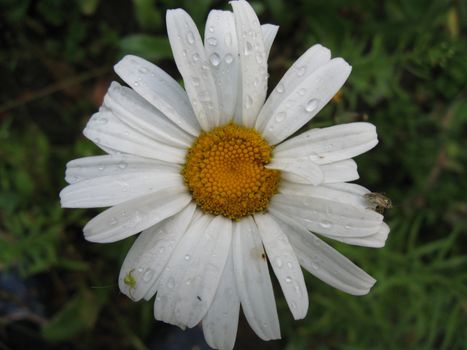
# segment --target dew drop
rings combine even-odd
[[[190,279],[187,279],[185,283],[187,284],[185,285],[189,285],[187,286],[191,285],[192,281],[192,279],[188,278]]]
[[[249,95],[247,95],[246,98],[245,106],[247,109],[251,108],[252,104],[253,104],[253,100],[251,96]]]
[[[262,64],[264,60],[263,55],[261,52],[258,52],[256,55],[256,60],[258,64]]]
[[[199,86],[200,84],[200,79],[197,77],[192,77],[192,81],[194,86]]]
[[[315,110],[318,107],[319,101],[318,99],[312,99],[308,101],[305,107],[306,112],[311,112]]]
[[[125,169],[128,165],[126,162],[122,161],[121,160],[118,164],[118,168],[123,169]]]
[[[225,37],[224,39],[225,43],[227,46],[231,46],[232,42],[232,36],[229,32]]]
[[[99,166],[98,169],[99,171],[103,171],[105,168],[105,166]]]
[[[306,89],[303,88],[299,90],[298,93],[300,96],[304,96],[306,92]]]
[[[226,54],[224,58],[224,59],[227,64],[231,64],[233,62],[234,58],[231,54]]]
[[[216,53],[212,53],[214,54],[211,54],[209,58],[210,62],[213,66],[218,66],[220,64],[221,60],[220,56]]]
[[[290,262],[288,262],[287,265],[289,269],[292,269],[293,268],[293,264]]]
[[[160,247],[159,249],[159,253],[162,254],[165,252],[165,247]]]
[[[215,27],[211,26],[208,28],[209,32],[213,33],[214,32],[214,28]]]
[[[301,77],[302,76],[304,75],[306,71],[306,67],[304,66],[300,66],[302,67],[297,67],[296,69],[297,75]]]
[[[279,268],[281,268],[283,265],[283,261],[282,263],[281,257],[280,259],[279,257],[275,259],[275,265]]]
[[[292,282],[292,278],[289,276],[288,275],[285,279],[286,283],[291,283]]]
[[[275,117],[275,121],[279,123],[280,122],[284,121],[286,117],[286,112],[282,111],[284,112],[279,112]]]
[[[314,270],[318,270],[319,268],[318,264],[314,262],[312,262],[311,266]]]
[[[208,45],[212,46],[216,46],[217,44],[217,39],[213,37],[211,37],[206,40]]]
[[[118,222],[118,220],[114,217],[113,217],[109,220],[108,224],[113,226],[117,224]]]
[[[251,42],[247,41],[245,44],[244,49],[244,53],[246,56],[250,55],[253,49]]]
[[[330,228],[332,226],[331,222],[327,221],[322,221],[321,223],[320,221],[320,226],[324,228]]]
[[[283,93],[284,91],[284,85],[281,83],[279,83],[276,89],[278,93]]]
[[[196,62],[200,59],[200,55],[198,53],[194,53],[192,56],[193,61]]]
[[[143,281],[145,282],[149,282],[152,278],[154,273],[152,269],[148,269],[144,272],[143,277]]]
[[[189,44],[193,44],[194,42],[194,37],[193,32],[189,31],[186,35],[186,39]]]
[[[186,254],[184,258],[187,262],[188,261],[191,259],[191,256],[187,254],[187,256]]]
[[[294,309],[298,308],[297,307],[296,303],[294,302],[291,303],[291,308]]]
[[[133,86],[137,87],[138,85],[139,87],[139,82],[137,81],[136,80],[133,84]]]
[[[148,69],[145,67],[141,67],[137,70],[141,73],[144,74],[148,73]]]

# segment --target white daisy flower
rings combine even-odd
[[[351,158],[372,149],[378,142],[375,127],[369,123],[352,123],[307,131],[293,138],[288,138],[317,114],[343,85],[350,73],[352,67],[341,58],[331,58],[330,50],[320,45],[315,45],[305,52],[287,72],[266,101],[267,81],[267,57],[278,27],[268,24],[261,26],[255,13],[246,1],[231,1],[233,12],[212,10],[207,20],[204,43],[192,19],[181,8],[167,12],[167,29],[175,60],[184,81],[186,92],[168,74],[146,60],[133,56],[125,56],[115,67],[115,71],[131,88],[113,82],[98,113],[93,114],[83,133],[108,155],[76,159],[67,164],[66,179],[70,184],[60,193],[62,206],[70,208],[111,207],[95,217],[84,228],[85,239],[95,242],[113,242],[141,232],[124,261],[119,278],[120,290],[134,300],[155,298],[154,313],[156,319],[185,328],[202,323],[207,343],[214,348],[232,349],[235,343],[240,305],[249,324],[259,337],[265,340],[280,338],[280,328],[267,260],[275,273],[294,319],[303,319],[308,312],[308,294],[300,266],[331,286],[354,295],[366,295],[375,282],[373,278],[319,238],[318,234],[349,244],[381,248],[390,232],[381,215],[365,196],[369,191],[363,187],[348,182],[358,179],[357,166]]]

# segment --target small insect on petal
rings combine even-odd
[[[136,280],[132,274],[132,272],[135,270],[133,269],[126,274],[123,280],[124,284],[128,286],[129,287],[129,291],[130,297],[131,298],[133,299],[132,292],[132,290],[136,288]]]
[[[364,195],[364,197],[371,205],[375,207],[375,209],[374,210],[381,214],[383,214],[385,209],[387,209],[392,208],[392,204],[391,199],[380,193],[375,192],[371,192]]]

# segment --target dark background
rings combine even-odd
[[[467,131],[467,1],[427,0],[286,1],[282,0],[251,1],[263,23],[275,23],[281,26],[270,56],[270,87],[274,86],[293,61],[310,46],[318,42],[330,48],[335,56],[344,57],[354,68],[349,80],[336,98],[306,127],[367,120],[377,125],[380,143],[374,150],[357,158],[361,178],[358,182],[377,192],[383,192],[393,200],[394,208],[386,211],[391,233],[385,249],[374,249],[333,244],[379,280],[367,297],[347,296],[305,273],[310,294],[310,310],[305,320],[294,322],[280,292],[276,287],[283,340],[269,343],[258,340],[243,320],[240,325],[237,349],[466,349],[467,309],[466,201]],[[204,22],[210,8],[229,8],[225,1],[91,0],[73,1],[47,0],[0,0],[0,349],[204,349],[200,328],[186,334],[154,321],[151,302],[134,303],[119,293],[116,281],[122,260],[134,239],[111,244],[95,244],[84,241],[81,229],[97,210],[62,210],[57,196],[64,183],[65,162],[101,152],[80,134],[89,116],[98,109],[110,81],[117,79],[111,68],[124,53],[135,53],[153,61],[179,79],[166,37],[165,9],[179,7],[187,9],[204,34]]]

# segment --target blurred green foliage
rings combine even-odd
[[[319,42],[352,64],[354,71],[342,91],[342,100],[328,106],[307,127],[366,120],[377,125],[380,143],[375,150],[357,159],[363,185],[389,196],[396,206],[386,213],[392,233],[385,248],[377,250],[335,244],[338,248],[377,278],[379,282],[367,297],[352,297],[331,288],[307,274],[310,297],[309,315],[304,321],[294,322],[282,298],[278,302],[284,340],[272,344],[253,341],[256,348],[313,349],[466,349],[467,309],[466,198],[467,133],[467,1],[443,0],[346,1],[267,0],[252,2],[262,21],[281,25],[270,56],[270,86],[274,86],[293,61],[312,44]],[[0,75],[2,79],[0,99],[0,274],[20,276],[40,307],[29,306],[7,289],[0,290],[0,302],[16,305],[19,311],[0,315],[0,349],[43,349],[146,348],[154,327],[151,303],[133,303],[118,293],[116,281],[120,265],[132,240],[106,245],[96,245],[84,241],[80,230],[96,211],[86,210],[61,210],[57,194],[65,184],[63,179],[65,162],[75,158],[100,153],[80,133],[87,119],[98,108],[109,82],[116,78],[111,67],[123,54],[134,53],[154,61],[178,78],[165,31],[165,10],[181,6],[190,13],[203,32],[205,18],[210,8],[229,8],[226,2],[207,0],[198,1],[140,0],[113,1],[93,0],[0,0]],[[237,344],[249,344],[252,333],[241,329]]]

